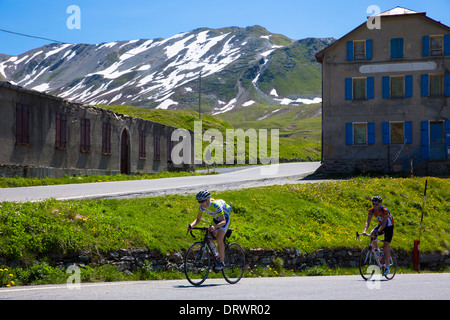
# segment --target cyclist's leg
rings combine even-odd
[[[218,245],[219,257],[221,262],[224,262],[225,251],[224,238],[226,231],[224,231],[221,229],[217,231],[216,236],[217,241]]]
[[[384,238],[383,248],[384,252],[384,260],[387,268],[388,267],[389,267],[391,255],[390,252],[390,244],[392,240],[393,234],[393,226],[391,226],[385,228],[384,233],[385,237]]]

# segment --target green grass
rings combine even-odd
[[[356,230],[362,231],[372,195],[381,193],[395,220],[395,248],[410,250],[414,239],[418,237],[424,179],[356,178],[346,181],[277,186],[218,192],[213,195],[229,202],[233,205],[232,223],[236,231],[233,239],[246,248],[267,248],[274,249],[295,248],[310,252],[320,248],[352,247],[361,246],[354,238]],[[18,203],[2,202],[0,210],[0,255],[12,259],[33,260],[55,253],[72,253],[81,250],[89,250],[93,252],[105,252],[122,248],[144,248],[160,250],[164,253],[186,249],[192,240],[185,233],[186,225],[194,219],[197,213],[197,205],[192,195],[169,195],[160,197],[125,199],[107,199],[76,201],[61,201],[51,200],[35,203]],[[442,251],[447,249],[450,243],[449,229],[450,221],[450,180],[430,178],[424,221],[425,229],[421,246],[422,251]]]
[[[38,178],[27,178],[16,176],[12,178],[0,177],[0,188],[10,188],[19,187],[38,186],[51,185],[70,184],[87,183],[102,182],[119,181],[134,180],[153,179],[175,177],[198,175],[202,173],[190,172],[171,172],[165,171],[152,174],[127,175],[123,174],[107,175],[92,175],[86,176],[82,175],[70,176],[66,175],[61,178],[52,178],[48,177]]]
[[[320,248],[361,248],[368,243],[355,240],[355,231],[362,231],[372,195],[379,194],[385,199],[384,203],[391,211],[395,220],[393,248],[411,252],[414,240],[418,238],[424,182],[424,178],[360,178],[344,181],[264,187],[213,193],[216,198],[222,198],[233,205],[232,226],[236,230],[231,238],[246,249],[259,248],[282,250],[286,248],[297,248],[304,252],[312,252]],[[167,253],[186,249],[194,240],[186,235],[186,226],[197,216],[197,205],[193,195],[172,195],[150,198],[86,200],[82,201],[61,201],[51,200],[35,203],[0,203],[0,257],[23,262],[37,270],[19,269],[13,272],[18,283],[36,283],[44,278],[48,281],[62,281],[66,275],[53,271],[45,262],[51,261],[51,255],[56,253],[69,254],[84,250],[101,253],[126,248],[146,248]],[[421,252],[442,252],[448,250],[450,243],[450,179],[428,178],[428,187],[421,243]],[[111,279],[132,278],[115,275],[115,271],[104,266],[87,269],[89,281],[107,281]],[[248,276],[257,275],[270,276],[296,274],[277,266],[276,273],[269,269],[260,267],[247,271]],[[178,273],[156,274],[149,268],[137,272],[133,279],[155,279],[159,277],[182,277]],[[325,267],[315,273],[332,274],[337,270],[328,271]]]

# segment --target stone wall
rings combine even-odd
[[[133,272],[147,263],[151,264],[153,270],[157,271],[162,270],[176,270],[183,271],[183,260],[185,251],[181,251],[174,253],[163,254],[157,250],[139,249],[121,249],[103,255],[93,254],[87,251],[83,251],[73,255],[56,255],[50,256],[51,261],[51,265],[63,268],[76,264],[81,266],[90,265],[98,265],[111,264],[115,266],[120,270],[128,272]],[[337,249],[320,249],[310,253],[302,251],[298,249],[286,249],[281,251],[262,249],[254,249],[246,250],[246,263],[250,268],[254,268],[258,265],[269,267],[273,267],[278,262],[274,262],[278,257],[282,260],[285,268],[290,270],[301,271],[316,266],[327,265],[331,268],[340,267],[356,267],[361,248],[339,248]],[[443,253],[421,253],[420,258],[421,269],[436,270],[450,265],[450,256],[448,252]],[[412,267],[413,263],[413,258],[412,253],[400,250],[396,250],[399,267]],[[7,264],[13,266],[12,264],[0,258],[0,264]]]

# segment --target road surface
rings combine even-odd
[[[46,186],[15,188],[0,188],[0,202],[7,201],[23,202],[30,201],[39,201],[51,198],[59,200],[67,200],[101,198],[125,197],[159,195],[171,193],[178,193],[195,192],[200,189],[221,190],[246,187],[289,183],[313,173],[320,166],[320,162],[300,162],[260,166],[254,166],[216,175],[193,176],[170,178],[126,181],[91,183]]]
[[[48,285],[22,287],[0,288],[0,299],[53,300],[175,300],[183,301],[188,300],[204,300],[212,296],[214,301],[243,300],[356,300],[362,299],[411,300],[421,299],[444,300],[450,299],[450,273],[424,273],[420,274],[397,274],[393,280],[365,281],[358,275],[346,276],[283,277],[261,278],[243,278],[238,284],[232,285],[226,283],[224,279],[207,279],[201,287],[195,287],[189,284],[187,280],[175,280],[97,283],[80,283],[78,290],[74,284]]]

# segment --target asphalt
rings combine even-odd
[[[218,174],[157,179],[90,183],[47,186],[12,188],[6,188],[0,189],[0,202],[7,201],[19,202],[40,201],[51,198],[59,200],[74,200],[100,198],[112,198],[135,197],[163,195],[177,193],[192,193],[202,189],[207,189],[215,191],[281,184],[311,182],[307,177],[314,173],[320,166],[320,162],[297,162],[259,166],[239,167],[232,169],[217,169]]]

